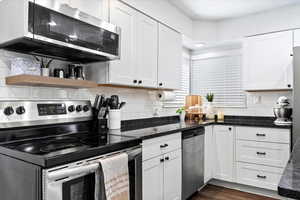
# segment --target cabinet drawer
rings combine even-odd
[[[245,141],[240,141],[242,140],[236,142],[236,157],[237,161],[245,162],[250,163],[266,165],[278,167],[285,167],[286,163],[287,163],[290,156],[290,146],[286,144],[267,143],[263,142]]]
[[[237,162],[237,182],[241,184],[249,185],[257,187],[259,187],[272,190],[276,190],[282,174],[283,172],[283,168],[269,167],[268,166],[249,164]]]
[[[175,134],[174,134],[166,136],[154,138],[155,139],[144,140],[142,144],[143,148],[143,153],[142,151],[143,156],[143,160],[147,160],[157,156],[179,149],[181,149],[181,133],[177,133]]]
[[[285,143],[290,144],[290,130],[288,129],[265,128],[248,127],[236,127],[236,132],[237,136],[236,136],[238,140],[248,140],[266,142]]]

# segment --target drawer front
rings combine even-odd
[[[237,162],[237,181],[238,183],[252,186],[259,187],[272,190],[276,190],[282,174],[283,172],[283,168],[269,167],[268,166],[249,164]]]
[[[155,139],[144,140],[142,144],[143,148],[142,155],[143,153],[143,160],[147,160],[155,157],[160,156],[166,153],[179,149],[181,149],[181,133],[178,133],[174,134],[166,136],[154,138]]]
[[[290,138],[291,134],[289,129],[285,129],[267,128],[245,127],[236,127],[236,136],[238,140],[246,140],[257,141],[266,142],[283,143],[290,144]]]
[[[236,146],[236,157],[237,161],[245,162],[249,163],[266,165],[270,166],[279,167],[285,167],[286,163],[287,163],[290,156],[290,146],[287,144],[267,143],[263,142],[245,141],[237,141]]]

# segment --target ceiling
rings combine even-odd
[[[192,19],[197,20],[220,20],[239,17],[251,14],[265,11],[285,6],[295,4],[300,4],[300,0],[167,0],[170,2]]]

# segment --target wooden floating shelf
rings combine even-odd
[[[77,80],[60,78],[52,77],[47,77],[32,75],[15,75],[17,76],[12,76],[6,77],[6,84],[9,85],[30,86],[36,86],[51,87],[72,88],[94,88],[98,86],[96,82],[84,80]]]

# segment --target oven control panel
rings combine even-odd
[[[34,125],[52,124],[58,123],[82,121],[89,120],[92,118],[91,103],[90,101],[8,101],[0,101],[0,128],[6,128],[23,126]]]

